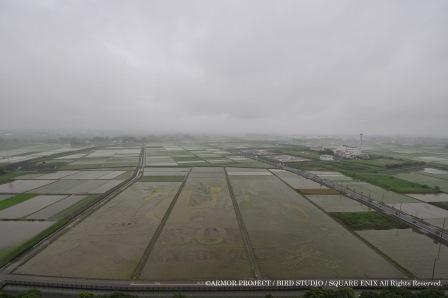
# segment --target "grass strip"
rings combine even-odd
[[[349,173],[350,176],[357,179],[365,181],[383,188],[400,193],[438,193],[439,190],[432,188],[428,186],[409,181],[385,174],[379,174],[357,173]]]
[[[97,195],[88,195],[87,197],[82,199],[76,203],[65,209],[59,212],[51,217],[50,220],[59,220],[64,218],[71,214],[77,210],[85,206],[91,202],[92,200],[96,199]]]
[[[26,174],[26,172],[18,171],[14,172],[5,173],[0,175],[0,184],[6,183],[14,180],[15,177]]]
[[[399,229],[403,229],[410,227],[398,220],[383,214],[376,212],[331,212],[330,215],[347,226],[353,230],[380,230]]]
[[[51,218],[58,219],[55,223],[44,230],[30,239],[14,247],[8,248],[0,251],[0,266],[4,265],[11,260],[24,252],[30,247],[34,246],[38,243],[43,239],[49,236],[68,223],[71,214],[90,203],[96,198],[96,195],[89,195],[89,196],[60,212]]]
[[[43,239],[55,232],[64,225],[68,222],[68,218],[60,220],[46,229],[41,232],[30,239],[14,247],[0,251],[0,266],[4,265],[12,259],[21,254],[29,248],[35,245]]]
[[[25,201],[32,198],[32,197],[36,196],[35,194],[23,193],[22,194],[18,194],[14,196],[0,201],[0,210],[2,210],[17,204]]]

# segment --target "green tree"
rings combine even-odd
[[[138,296],[132,295],[121,293],[114,293],[109,296],[111,298],[138,298]]]
[[[304,298],[331,298],[335,297],[335,294],[333,290],[327,289],[318,288],[315,288],[311,289],[304,294]]]
[[[383,289],[380,293],[379,297],[384,298],[414,298],[415,296],[410,290],[402,288],[386,288],[388,289]]]
[[[340,288],[342,289],[338,289],[334,292],[334,296],[332,297],[343,298],[355,298],[356,296],[354,290],[350,288]]]
[[[14,298],[14,296],[7,294],[3,292],[0,292],[0,298]]]
[[[447,297],[442,290],[436,289],[425,289],[417,294],[417,297],[420,298],[440,298]]]
[[[96,295],[92,293],[88,292],[82,292],[81,294],[80,292],[79,298],[95,298]]]
[[[365,291],[360,294],[359,298],[377,298],[379,297],[379,293],[372,291]]]
[[[42,296],[41,292],[39,290],[35,289],[31,289],[27,291],[26,292],[19,295],[18,298],[41,298]]]

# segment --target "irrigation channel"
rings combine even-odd
[[[406,223],[416,229],[438,241],[447,245],[448,245],[448,234],[447,230],[441,228],[433,225],[423,220],[384,203],[373,199],[369,196],[354,191],[345,186],[340,185],[330,180],[321,178],[317,175],[305,171],[290,167],[281,162],[275,161],[272,160],[263,156],[259,156],[251,152],[241,151],[241,155],[258,160],[273,166],[293,173],[313,181],[330,188],[334,189],[340,193],[369,207],[384,214],[391,216]]]
[[[93,205],[81,211],[59,230],[43,240],[6,266],[6,270],[0,273],[0,288],[7,286],[26,289],[33,287],[41,289],[50,293],[56,289],[57,291],[73,293],[72,291],[123,291],[137,293],[147,293],[151,292],[156,295],[162,292],[176,293],[180,291],[194,293],[227,291],[245,293],[252,291],[266,291],[297,290],[309,288],[305,286],[259,286],[255,285],[245,286],[232,286],[224,285],[212,287],[202,283],[188,281],[167,283],[147,282],[136,280],[109,280],[74,278],[63,278],[43,276],[22,275],[10,273],[16,268],[28,260],[72,227],[138,180],[143,174],[146,161],[144,148],[142,148],[139,163],[133,174],[130,178],[107,193]],[[305,172],[248,152],[241,152],[242,155],[262,161],[274,167],[286,170],[331,188],[378,211],[395,217],[426,233],[442,242],[447,243],[448,235],[441,229],[425,222],[420,219],[377,201],[371,198],[348,189],[333,182],[319,177],[313,174]],[[138,268],[134,274],[134,278],[139,276]]]
[[[140,153],[138,164],[132,174],[132,176],[115,187],[111,189],[99,197],[96,201],[82,209],[74,213],[68,221],[68,222],[50,235],[40,240],[38,243],[31,247],[1,268],[2,272],[0,274],[0,288],[5,285],[1,285],[7,281],[14,278],[13,271],[45,248],[84,219],[103,206],[109,201],[123,191],[140,179],[142,177],[144,170],[146,161],[144,145]]]

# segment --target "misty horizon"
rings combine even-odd
[[[448,86],[445,81],[448,76],[448,19],[446,15],[448,2],[440,0],[424,1],[199,1],[18,1],[6,0],[0,2],[0,130],[121,131],[157,133],[331,135],[388,135],[447,137]]]

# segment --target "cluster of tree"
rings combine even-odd
[[[59,140],[60,143],[68,143],[72,145],[72,146],[76,146],[85,145],[89,143],[88,140],[86,140],[76,137],[60,137]]]
[[[321,155],[333,155],[333,151],[331,149],[325,148],[324,150],[320,150],[319,153]]]
[[[366,291],[362,292],[358,297],[352,288],[343,288],[334,290],[330,289],[323,289],[315,288],[317,289],[312,289],[306,292],[303,297],[306,298],[353,298],[357,297],[362,298],[440,298],[447,297],[443,291],[438,289],[429,289],[413,292],[411,290],[403,288],[389,288],[383,289],[376,291]]]
[[[120,144],[140,144],[152,141],[168,141],[191,140],[195,140],[199,138],[193,136],[187,135],[157,135],[139,136],[141,137],[127,135],[111,136],[75,137],[60,137],[58,140],[59,143],[71,144],[72,146],[89,145],[97,145]],[[208,139],[209,138],[203,137],[199,139]]]
[[[362,298],[443,298],[448,297],[442,290],[436,289],[427,289],[415,292],[402,288],[389,288],[376,291],[365,291],[357,295],[354,290],[350,288],[332,289],[325,289],[317,288],[308,290],[303,296],[299,296],[297,297],[310,298],[353,298],[357,297]],[[99,294],[99,295],[88,292],[84,292],[79,295],[79,298],[138,298],[138,296],[123,293],[103,294]],[[32,289],[16,296],[0,292],[0,298],[41,298],[42,296],[41,292],[36,289]],[[187,298],[189,295],[179,294],[181,293],[172,295],[173,298]],[[275,296],[269,293],[265,298],[274,298]]]
[[[425,165],[425,162],[413,161],[405,161],[401,163],[395,163],[387,164],[384,166],[388,169],[395,169],[404,168],[421,167]]]
[[[81,293],[79,296],[79,298],[138,298],[138,296],[128,294],[120,293],[115,293],[108,295],[98,295],[88,292],[84,292],[86,293]]]
[[[42,296],[41,292],[39,290],[35,289],[31,289],[27,291],[18,295],[12,295],[1,292],[0,293],[0,298],[41,298]]]
[[[79,295],[79,298],[138,298],[139,296],[132,295],[128,294],[120,293],[115,293],[108,295],[98,295],[88,292],[84,292]],[[180,294],[175,294],[171,297],[176,298],[184,298],[188,297],[184,295],[179,293]]]
[[[116,293],[104,295],[97,295],[92,293],[86,292],[79,294],[79,298],[138,298],[138,296],[121,293]],[[39,290],[35,289],[32,289],[18,295],[5,294],[7,293],[0,292],[0,298],[43,298],[42,294]]]

